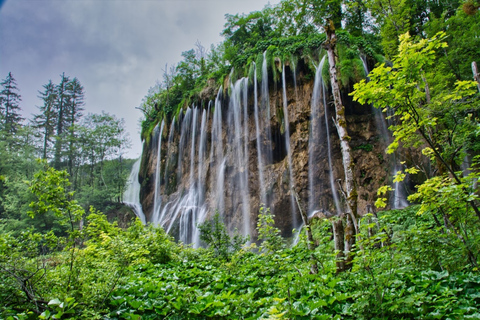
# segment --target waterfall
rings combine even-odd
[[[266,55],[267,51],[263,52],[262,73],[261,94],[262,100],[261,109],[264,116],[263,131],[263,144],[262,146],[264,149],[263,153],[265,157],[265,165],[267,166],[273,163],[272,159],[273,157],[272,152],[273,148],[272,148],[271,117],[269,91],[268,76],[267,59]],[[266,202],[267,207],[270,205]]]
[[[140,184],[138,180],[139,170],[140,170],[141,158],[134,163],[131,172],[127,181],[127,187],[124,193],[123,198],[124,199],[123,203],[130,207],[136,215],[142,222],[144,224],[146,223],[146,219],[142,209],[142,206],[140,202]]]
[[[156,220],[151,219],[163,227],[169,233],[174,227],[178,227],[178,236],[180,241],[186,243],[194,243],[195,247],[199,245],[199,234],[197,226],[200,220],[204,219],[206,210],[204,200],[204,189],[203,181],[205,178],[204,168],[206,131],[206,110],[201,111],[198,107],[188,108],[181,122],[181,132],[179,141],[178,156],[177,176],[182,174],[184,165],[188,165],[189,171],[189,176],[188,185],[182,190],[177,190],[175,198],[164,205]],[[202,113],[200,130],[199,147],[197,148],[198,120],[200,111]],[[169,138],[168,149],[172,152],[173,136]],[[170,162],[173,157],[167,155],[167,161]],[[174,130],[174,125],[172,125],[169,136]],[[185,158],[190,160],[189,164],[185,163]],[[198,166],[198,175],[195,174],[195,170]],[[190,148],[189,156],[185,153]]]
[[[328,160],[329,174],[329,182],[336,213],[342,212],[336,188],[332,160],[330,141],[329,123],[326,96],[326,87],[323,81],[322,72],[326,59],[325,55],[321,60],[316,70],[313,93],[311,103],[311,119],[309,145],[309,192],[308,213],[311,214],[316,211],[322,209],[329,209],[327,208],[320,208],[319,200],[319,196],[321,192],[320,188],[316,186],[320,170],[318,162],[321,158],[320,154],[321,136],[321,120],[320,106],[323,106],[325,123]]]
[[[218,211],[223,214],[225,206],[224,203],[224,177],[225,161],[223,143],[222,114],[222,105],[221,101],[223,88],[221,87],[215,101],[215,105],[212,124],[212,130],[211,139],[212,143],[210,160],[211,158],[211,172],[216,174],[212,175],[212,186],[214,186],[214,195],[215,203],[213,209]]]
[[[249,170],[248,167],[248,118],[246,118],[247,103],[248,83],[248,78],[243,78],[231,85],[231,98],[227,116],[228,120],[229,128],[233,128],[233,134],[228,134],[229,145],[228,149],[233,158],[233,164],[239,172],[232,184],[239,187],[241,201],[240,205],[242,208],[242,233],[245,235],[250,235],[250,195],[248,181]]]
[[[181,125],[180,141],[179,142],[178,150],[177,181],[181,180],[183,175],[183,171],[184,163],[183,165],[184,156],[184,152],[187,147],[188,142],[188,138],[190,134],[190,126],[192,109],[188,107],[186,111],[182,121],[180,121]]]
[[[390,132],[389,133],[387,122],[385,118],[381,109],[375,107],[371,103],[371,108],[375,118],[375,123],[377,127],[380,131],[382,138],[387,145],[391,144],[392,138]],[[391,199],[390,204],[393,209],[398,209],[403,208],[409,205],[406,194],[404,188],[405,188],[404,183],[400,182],[395,182],[393,187],[394,191],[393,199]],[[396,175],[398,171],[402,171],[402,166],[397,159],[398,155],[396,151],[392,156],[393,164],[392,175]],[[363,64],[364,71],[368,81],[369,80],[368,76],[369,72],[367,61],[365,56],[360,56]]]
[[[141,201],[152,201],[145,218],[139,209],[136,213],[144,223],[150,222],[161,226],[178,240],[196,247],[200,246],[200,234],[197,226],[211,218],[217,210],[230,233],[236,228],[241,234],[255,236],[255,218],[259,203],[269,207],[276,216],[276,225],[287,235],[293,228],[300,229],[301,224],[292,187],[298,187],[303,201],[308,200],[307,216],[312,217],[319,210],[342,213],[342,207],[337,190],[334,164],[338,165],[335,158],[338,148],[334,148],[330,135],[332,118],[327,107],[327,88],[322,78],[322,71],[326,62],[326,57],[322,58],[317,67],[311,101],[301,94],[307,94],[311,84],[297,88],[296,67],[292,59],[293,84],[287,84],[288,61],[282,65],[281,92],[272,92],[272,105],[270,105],[267,55],[265,51],[262,65],[255,66],[252,78],[234,79],[231,73],[229,83],[225,82],[214,99],[205,106],[192,105],[180,111],[169,123],[167,118],[157,126],[152,137],[152,149],[149,161],[142,173],[147,174],[143,178],[155,189]],[[138,191],[133,191],[132,196],[125,196],[129,203],[139,204]],[[283,112],[283,120],[273,115],[274,109],[279,116]],[[297,102],[289,103],[289,98]],[[383,126],[378,125],[379,132]],[[295,96],[289,97],[288,92]]]
[[[164,176],[165,186],[166,191],[174,186],[170,185],[174,182],[170,181],[170,176],[172,172],[172,167],[173,169],[176,165],[174,153],[174,142],[173,144],[175,129],[175,117],[173,117],[169,132],[167,144],[167,152]]]
[[[199,197],[198,197],[200,202],[203,202],[205,197],[205,185],[203,182],[206,178],[205,162],[206,152],[206,125],[208,120],[207,117],[207,110],[203,110],[202,114],[200,132],[199,148],[198,157],[198,178],[197,182]]]
[[[321,133],[319,103],[320,105],[320,79],[322,75],[320,65],[317,69],[315,77],[311,103],[310,129],[309,134],[308,155],[309,153],[308,168],[309,194],[308,205],[308,214],[319,209],[319,205],[318,200],[320,196],[320,190],[314,185],[319,175],[319,170],[317,161],[320,159],[320,149],[321,143],[320,139]],[[320,62],[322,68],[325,61],[325,55]]]
[[[155,129],[155,134],[158,140],[157,149],[157,157],[155,175],[155,184],[154,203],[152,219],[152,223],[158,225],[159,218],[162,201],[162,196],[160,192],[161,184],[161,148],[162,140],[164,125],[164,120],[162,120],[161,125],[158,131],[158,125]]]
[[[194,227],[193,242],[196,247],[200,244],[200,234],[196,225],[204,222],[207,211],[205,205],[205,190],[206,170],[205,166],[206,148],[206,125],[208,121],[207,115],[208,111],[204,109],[202,113],[201,123],[200,130],[199,149],[198,154],[198,179],[196,183],[197,189],[197,205],[200,206],[194,221],[195,225]]]
[[[299,223],[297,216],[296,203],[294,195],[292,190],[295,186],[292,165],[292,158],[290,140],[290,134],[289,113],[288,106],[286,85],[285,74],[285,65],[282,65],[282,87],[283,109],[284,118],[285,138],[285,143],[286,147],[288,164],[289,178],[289,188],[293,226],[294,228],[298,227]]]
[[[254,77],[254,107],[255,129],[256,136],[257,158],[257,163],[259,184],[260,198],[260,202],[265,205],[267,204],[266,197],[266,192],[264,176],[264,165],[262,151],[262,143],[260,124],[259,114],[258,97],[258,89],[257,72],[255,66]]]

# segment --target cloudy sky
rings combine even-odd
[[[49,80],[58,83],[63,72],[72,78],[77,77],[85,88],[86,112],[100,113],[104,111],[125,119],[132,142],[132,149],[127,155],[133,159],[141,154],[139,127],[140,111],[136,109],[147,92],[161,77],[165,64],[174,65],[181,60],[181,53],[193,48],[197,39],[207,48],[222,41],[221,33],[225,22],[224,15],[261,10],[267,3],[276,4],[279,0],[53,0],[0,0],[0,79],[5,79],[9,71],[15,77],[22,98],[21,107],[26,118],[37,111],[37,107],[43,103],[36,95]]]

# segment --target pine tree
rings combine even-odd
[[[47,159],[49,147],[50,147],[52,138],[54,136],[57,117],[55,106],[57,95],[54,83],[50,80],[48,83],[43,86],[44,91],[39,91],[39,98],[43,100],[43,106],[39,107],[38,106],[40,113],[36,115],[35,114],[32,122],[35,129],[39,130],[40,135],[43,136],[42,157],[43,159]]]
[[[0,93],[0,97],[1,129],[5,135],[4,138],[10,137],[14,135],[18,130],[21,125],[21,121],[25,120],[21,116],[19,112],[21,109],[19,106],[19,102],[21,101],[21,97],[18,93],[18,90],[16,82],[10,71],[8,75],[0,84],[3,88]]]
[[[74,172],[73,172],[76,155],[76,125],[82,116],[82,114],[84,103],[84,88],[76,77],[68,83],[67,86],[67,92],[69,96],[69,102],[68,107],[66,110],[66,118],[68,122],[68,128],[69,132],[68,141],[69,145],[67,153],[68,153],[68,172],[76,181]],[[76,183],[74,183],[75,188]]]
[[[60,169],[63,155],[64,144],[65,140],[65,128],[68,128],[67,115],[67,109],[70,103],[70,98],[67,87],[68,86],[69,78],[63,73],[61,76],[61,81],[56,87],[56,93],[57,97],[55,105],[55,109],[57,114],[56,133],[55,149],[54,162],[54,166],[56,169]]]

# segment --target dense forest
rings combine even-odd
[[[124,121],[104,112],[100,114],[83,114],[85,93],[79,80],[62,74],[58,85],[49,80],[38,92],[39,104],[37,113],[26,119],[22,113],[21,98],[14,76],[10,72],[1,83],[2,89],[0,93],[1,109],[1,134],[2,154],[0,168],[0,229],[4,232],[11,232],[17,234],[28,229],[38,232],[53,232],[65,235],[66,229],[51,212],[32,218],[28,215],[30,203],[36,200],[31,191],[31,183],[35,177],[51,167],[68,175],[67,185],[61,186],[69,193],[68,197],[75,201],[87,211],[91,205],[106,212],[120,208],[127,179],[133,160],[122,158],[130,143],[124,127]]]
[[[480,63],[480,3],[475,0],[420,1],[416,0],[284,0],[259,12],[226,16],[223,44],[207,49],[198,42],[176,66],[165,66],[162,82],[151,88],[141,105],[143,113],[142,138],[147,143],[160,122],[169,123],[190,105],[205,106],[225,83],[244,77],[251,79],[264,57],[275,67],[275,61],[306,61],[312,77],[322,51],[326,53],[329,65],[324,74],[331,88],[335,110],[336,133],[340,137],[345,179],[346,213],[328,218],[307,219],[296,243],[281,236],[269,208],[261,207],[257,225],[258,240],[229,233],[218,213],[198,227],[205,248],[196,248],[173,240],[161,227],[142,224],[139,219],[126,223],[112,222],[105,213],[116,212],[117,218],[127,214],[119,205],[133,160],[122,159],[128,143],[121,120],[107,113],[82,115],[84,95],[80,80],[62,75],[59,84],[49,81],[40,92],[38,114],[26,122],[20,111],[20,97],[12,73],[1,82],[0,239],[0,318],[8,319],[457,319],[480,319],[480,283],[479,264],[480,240],[479,178],[480,142],[480,75],[475,62]],[[340,92],[345,90],[356,102],[378,108],[395,122],[389,129],[393,138],[385,153],[393,153],[399,148],[408,149],[422,160],[407,164],[393,176],[393,181],[415,180],[415,192],[408,197],[411,206],[396,210],[385,210],[392,185],[379,188],[374,210],[367,214],[357,214],[355,182],[351,179],[351,147]],[[363,67],[364,61],[376,67],[367,75]],[[273,67],[274,77],[280,77],[282,70]]]

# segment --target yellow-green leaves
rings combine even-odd
[[[393,181],[394,183],[401,182],[405,179],[406,175],[407,174],[405,174],[400,171],[399,171],[394,175],[394,179]]]
[[[420,170],[414,167],[409,168],[405,169],[405,173],[406,172],[410,174],[418,174],[416,173],[420,172]]]
[[[380,187],[377,192],[377,195],[380,196],[385,196],[388,192],[393,190],[391,186],[387,185]],[[387,204],[387,198],[385,197],[380,197],[376,200],[375,205],[378,208],[385,208]]]

